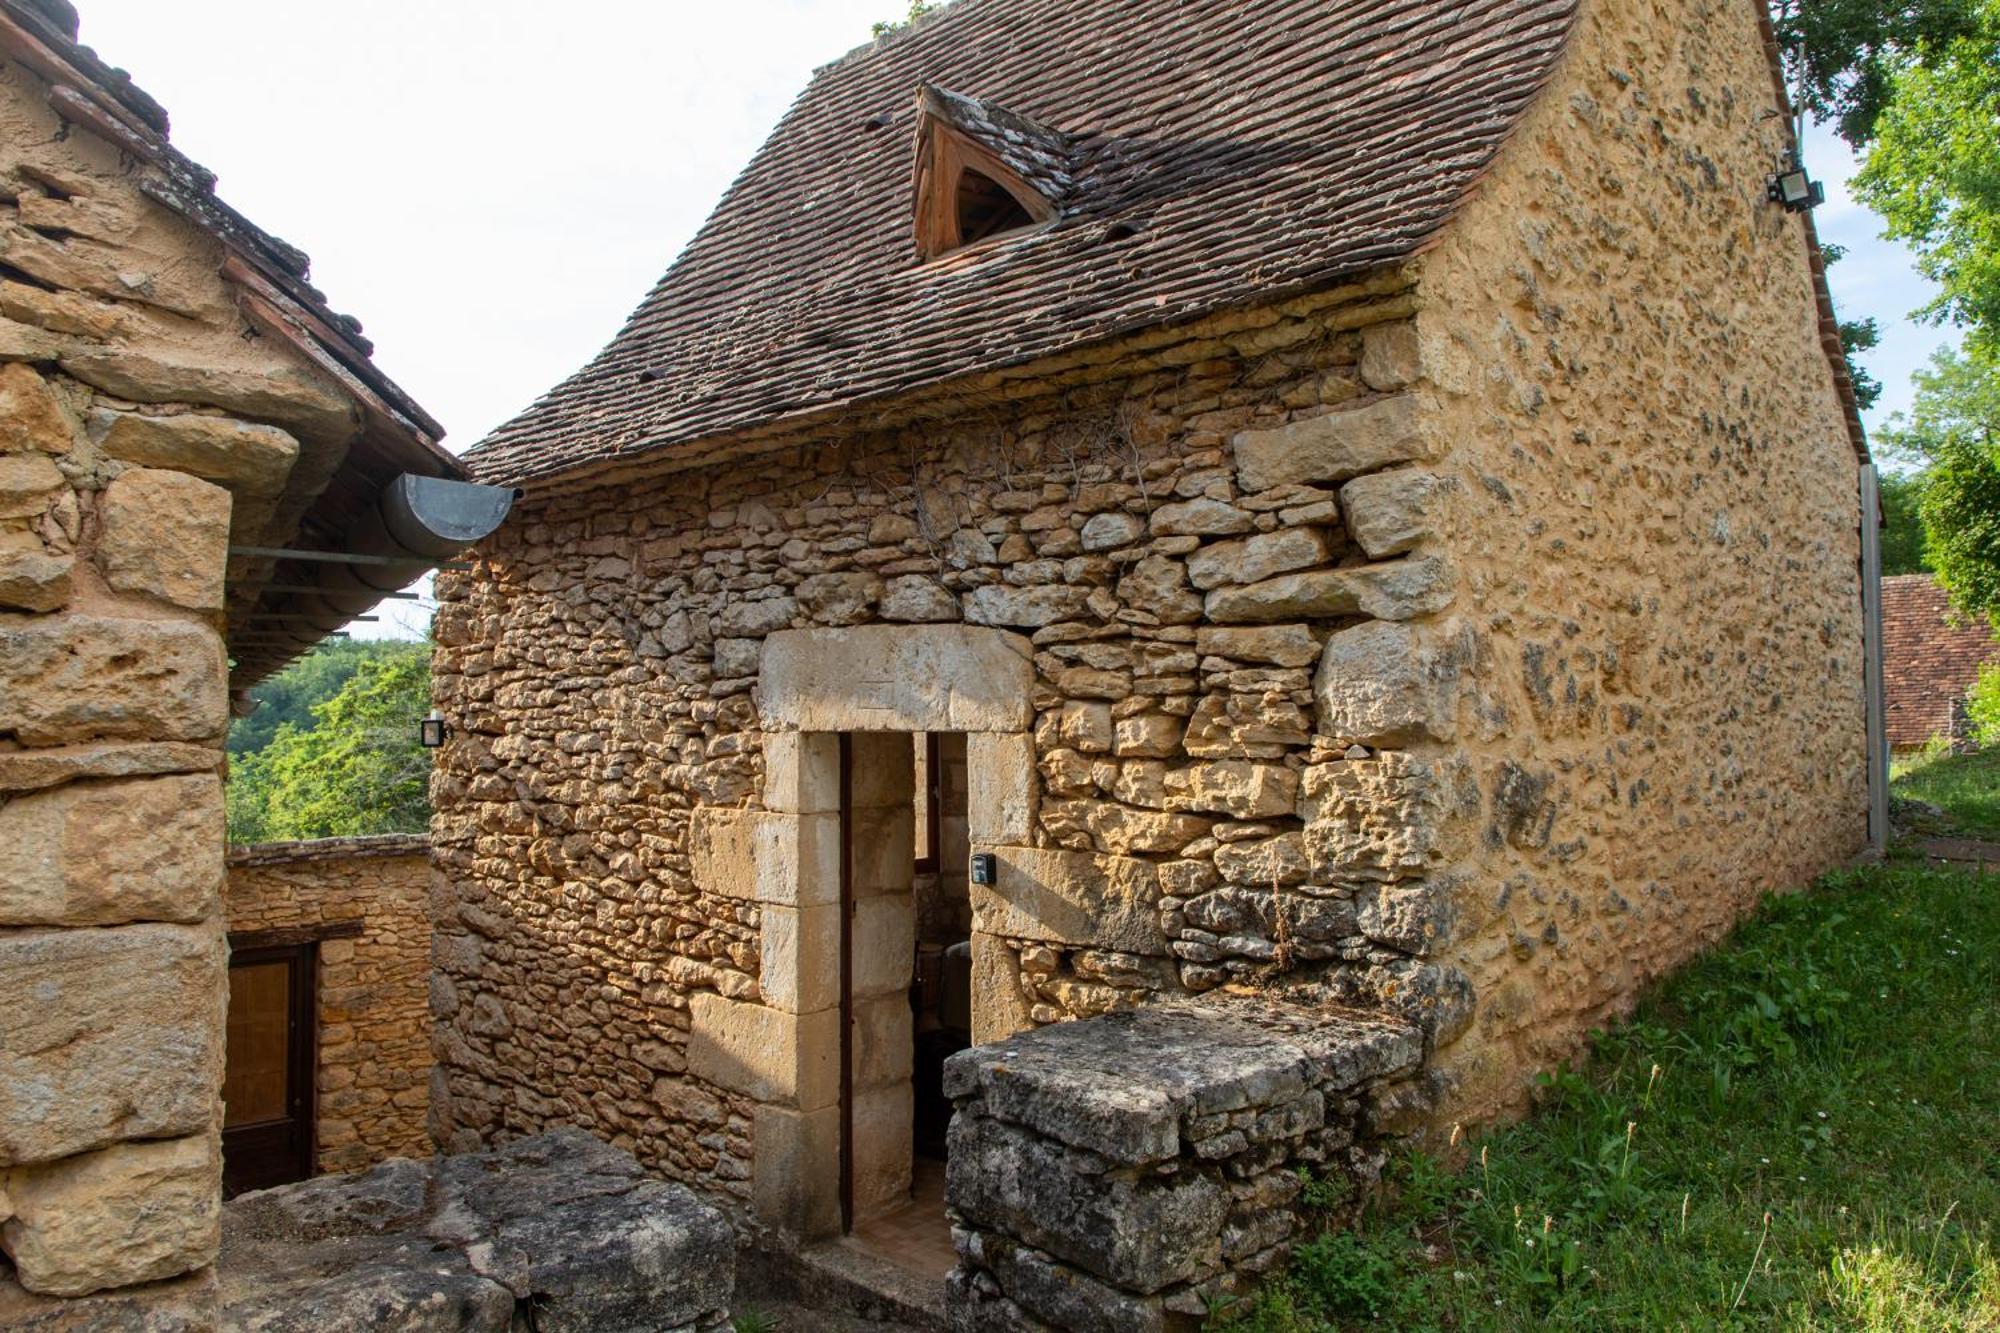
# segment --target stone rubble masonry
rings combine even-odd
[[[318,944],[317,1123],[316,1166],[322,1172],[352,1171],[390,1158],[430,1152],[427,1121],[431,1072],[429,842],[421,835],[383,835],[238,847],[230,849],[225,900],[227,921],[232,937],[254,932],[343,933]]]
[[[946,1064],[946,1092],[954,1101],[946,1200],[959,1259],[946,1288],[954,1329],[1030,1328],[1155,1330],[1187,1324],[1282,1260],[1305,1224],[1301,1196],[1306,1174],[1337,1190],[1351,1211],[1379,1177],[1383,1155],[1371,1126],[1373,1105],[1392,1098],[1423,1058],[1422,1036],[1412,1024],[1356,1010],[1300,1007],[1269,997],[1219,992],[1049,1027],[956,1055]]]
[[[291,1333],[394,1328],[405,1333],[506,1333],[525,1328],[544,1333],[720,1333],[729,1328],[737,1240],[725,1216],[682,1186],[652,1180],[631,1156],[570,1128],[524,1139],[495,1152],[420,1160],[394,1158],[359,1174],[335,1175],[240,1196],[223,1208],[221,1281],[224,1328]]]
[[[0,85],[0,479],[0,1179],[0,1245],[13,1265],[0,1280],[0,1325],[33,1329],[212,1329],[219,1178],[216,1150],[226,987],[221,745],[228,723],[222,607],[228,541],[259,543],[283,509],[301,437],[344,449],[360,426],[346,392],[271,339],[253,337],[223,275],[220,244],[147,195],[158,173],[99,137],[60,119],[38,74],[10,60]]]
[[[1818,330],[1801,224],[1761,199],[1782,135],[1748,4],[1584,7],[1576,47],[1461,219],[1410,267],[1366,282],[1078,351],[1060,363],[969,381],[960,400],[881,404],[721,443],[701,466],[639,461],[534,485],[468,571],[440,577],[434,690],[455,728],[436,772],[438,1063],[432,1111],[440,1143],[470,1149],[562,1123],[584,1124],[654,1168],[795,1222],[828,1206],[788,1164],[818,1160],[831,1129],[805,1033],[828,992],[777,970],[819,961],[813,915],[837,893],[837,804],[823,759],[833,731],[966,727],[972,805],[992,809],[1001,883],[972,895],[975,1039],[1243,987],[1345,1003],[1412,1025],[1431,1067],[1397,1094],[1397,1133],[1497,1118],[1653,977],[1717,936],[1767,889],[1798,885],[1861,845],[1862,783],[1855,467]],[[974,627],[1014,635],[1023,653],[938,637]]]

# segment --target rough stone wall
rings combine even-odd
[[[1796,887],[1864,847],[1866,780],[1856,460],[1819,335],[1801,222],[1764,200],[1766,181],[1786,142],[1751,0],[1678,0],[1639,6],[1587,0],[1561,71],[1470,207],[1424,265],[1419,354],[1447,458],[1431,482],[1445,498],[1457,600],[1402,661],[1427,688],[1447,802],[1446,863],[1412,918],[1476,998],[1476,1019],[1439,1061],[1453,1118],[1479,1119],[1520,1101],[1527,1073],[1573,1056],[1584,1032],[1625,1010],[1644,984],[1716,939],[1766,891]]]
[[[140,168],[102,140],[61,123],[35,75],[9,62],[0,78],[0,1187],[0,1241],[13,1270],[0,1280],[0,1325],[55,1328],[146,1317],[150,1327],[201,1327],[208,1318],[219,1211],[218,1092],[222,1073],[224,984],[222,740],[228,721],[221,610],[231,527],[269,515],[305,433],[352,434],[355,409],[337,392],[251,338],[219,275],[220,248],[139,191]]]
[[[974,896],[976,993],[988,1033],[1109,1011],[1154,997],[1353,965],[1380,983],[1415,967],[1395,940],[1375,941],[1357,911],[1357,885],[1422,850],[1385,848],[1376,803],[1409,800],[1399,760],[1314,740],[1314,665],[1333,630],[1406,618],[1435,607],[1443,568],[1403,554],[1422,536],[1421,514],[1401,495],[1375,501],[1346,483],[1429,451],[1409,394],[1408,288],[1395,279],[1156,334],[903,427],[860,419],[793,447],[727,465],[526,497],[468,574],[441,579],[435,691],[454,728],[434,782],[434,843],[444,883],[438,925],[436,1134],[453,1149],[579,1121],[666,1172],[749,1196],[755,1106],[784,1099],[741,1060],[709,1079],[689,1070],[690,1006],[727,1018],[739,1051],[778,1040],[754,1021],[764,1003],[796,1004],[794,981],[760,974],[772,937],[758,900],[751,820],[773,779],[756,693],[764,637],[782,629],[967,621],[1033,636],[1032,726],[1017,761],[1035,768],[1033,807],[1001,852],[1014,897]]]
[[[392,1157],[429,1154],[427,1119],[431,1048],[428,985],[430,954],[428,839],[420,836],[390,835],[234,848],[229,854],[225,904],[229,932],[299,931],[307,934],[358,927],[358,933],[323,939],[318,946],[317,1171],[352,1171]]]

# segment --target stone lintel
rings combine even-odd
[[[1032,647],[1025,637],[996,629],[954,624],[872,625],[830,629],[782,630],[765,638],[757,689],[760,715],[767,726],[810,732],[885,731],[926,732],[1024,731],[1032,724]]]

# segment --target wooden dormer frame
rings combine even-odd
[[[1059,216],[1057,207],[1002,160],[947,122],[930,99],[920,94],[915,185],[914,234],[919,257],[929,260],[963,248],[967,243],[961,234],[958,201],[959,185],[968,170],[992,180],[1017,202],[1035,225],[1046,224]],[[1020,229],[995,234],[1008,235]]]

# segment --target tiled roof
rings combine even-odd
[[[1887,702],[1886,721],[1890,745],[1897,749],[1921,746],[1934,736],[1956,737],[1960,730],[1960,706],[1982,663],[2000,660],[2000,644],[1983,618],[1968,618],[1962,626],[1951,623],[1947,594],[1930,575],[1914,574],[1882,579],[1884,674]]]
[[[682,255],[602,354],[466,455],[482,479],[520,481],[604,458],[625,457],[1013,364],[1138,329],[1329,284],[1409,258],[1447,221],[1552,70],[1574,16],[1570,0],[960,0],[937,15],[821,69]],[[918,89],[927,83],[977,99],[1070,138],[1077,177],[1057,223],[920,264],[912,240],[912,153]]]

